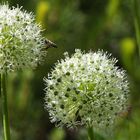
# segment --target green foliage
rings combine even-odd
[[[54,128],[51,133],[49,137],[49,140],[56,140],[57,137],[57,140],[64,140],[65,136],[65,134],[64,130],[59,128],[60,129]]]

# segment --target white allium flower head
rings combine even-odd
[[[99,131],[112,129],[116,123],[117,118],[119,117],[118,113],[125,111],[128,104],[129,91],[128,86],[127,78],[124,70],[120,69],[115,65],[117,61],[115,58],[109,58],[112,56],[102,51],[85,53],[78,49],[76,49],[75,54],[69,57],[68,53],[65,53],[65,59],[58,62],[52,71],[48,76],[49,77],[44,79],[46,85],[45,102],[45,106],[49,113],[51,121],[56,123],[59,127],[65,125],[68,127],[73,127],[79,125],[83,125],[88,127],[92,127],[92,125],[95,130]]]
[[[41,62],[42,58],[46,53],[46,52],[42,50],[43,40],[44,39],[41,35],[42,30],[41,29],[40,25],[36,24],[35,21],[34,15],[31,13],[27,13],[26,11],[22,10],[22,8],[17,6],[16,8],[14,7],[10,8],[8,4],[2,4],[4,5],[0,5],[0,73],[13,71],[25,68],[34,68],[38,65],[37,64]]]

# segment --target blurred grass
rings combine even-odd
[[[87,51],[90,49],[94,51],[95,50],[102,49],[111,53],[119,59],[118,66],[125,68],[128,74],[130,83],[131,104],[132,108],[131,113],[125,113],[122,121],[116,129],[114,136],[106,139],[111,140],[140,140],[139,127],[140,129],[140,110],[139,112],[140,104],[140,64],[138,56],[138,48],[135,36],[135,30],[132,11],[133,6],[130,0],[93,0],[72,0],[68,1],[58,0],[24,0],[20,1],[16,0],[10,0],[9,3],[15,6],[18,4],[28,11],[35,13],[37,22],[41,24],[45,30],[44,31],[44,36],[53,41],[58,45],[58,49],[50,49],[43,65],[39,66],[35,71],[27,71],[15,73],[9,77],[8,84],[9,89],[8,93],[11,131],[13,140],[87,140],[87,131],[83,128],[77,130],[57,129],[54,125],[50,123],[48,113],[44,109],[44,90],[43,77],[47,75],[57,60],[63,58],[63,53],[67,50],[71,55],[76,47]],[[0,140],[2,140],[2,126],[0,122]],[[97,134],[95,134],[97,140],[102,140],[103,138]]]

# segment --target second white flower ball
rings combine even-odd
[[[58,62],[52,71],[48,76],[48,78],[45,78],[46,88],[45,101],[47,110],[49,111],[50,118],[52,122],[54,122],[59,126],[65,125],[69,127],[73,127],[79,125],[84,125],[88,127],[92,127],[96,130],[103,130],[113,128],[116,121],[119,113],[126,110],[126,106],[128,101],[128,84],[125,72],[114,65],[117,62],[116,59],[110,58],[110,55],[101,51],[96,52],[82,53],[78,48],[73,56],[69,57],[67,52],[65,55],[65,59]]]

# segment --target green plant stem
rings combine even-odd
[[[92,127],[88,127],[88,131],[87,129],[88,133],[88,140],[94,140],[93,128]]]
[[[4,140],[10,140],[10,130],[9,123],[8,114],[7,101],[6,86],[6,74],[1,74],[1,91],[2,105],[2,116],[3,126]]]
[[[137,42],[139,53],[139,58],[140,56],[140,9],[139,11],[140,5],[138,4],[140,4],[139,0],[133,0],[133,6],[134,20],[136,35]]]

